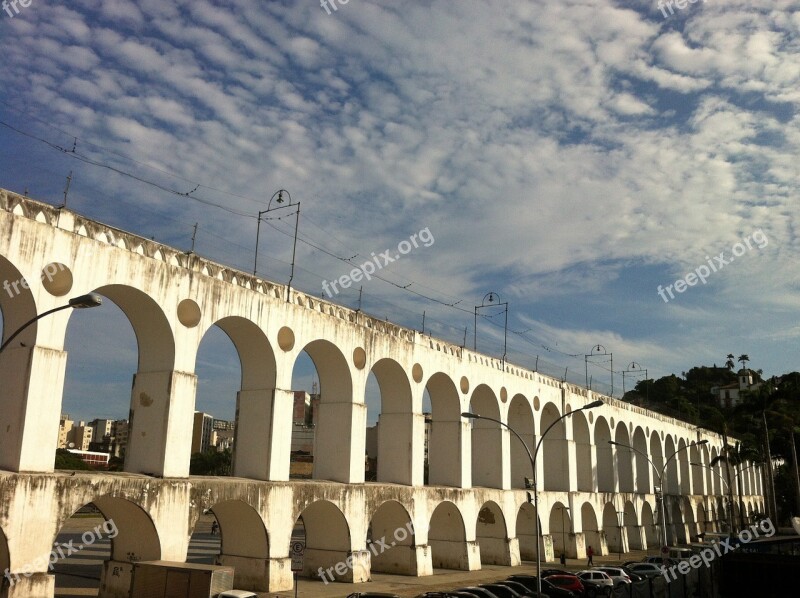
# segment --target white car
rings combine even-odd
[[[621,585],[633,583],[629,576],[625,571],[617,567],[599,566],[592,569],[601,571],[607,574],[612,580],[614,587]]]
[[[614,583],[609,575],[600,570],[585,570],[577,573],[577,576],[585,586],[587,596],[591,597],[604,595],[609,597],[613,591]]]
[[[218,594],[218,598],[258,598],[256,594],[251,591],[239,590],[228,590]]]

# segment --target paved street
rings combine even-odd
[[[299,581],[297,598],[342,598],[353,592],[375,591],[392,592],[404,598],[411,598],[426,591],[441,590],[502,579],[514,573],[534,573],[536,563],[524,562],[522,566],[514,568],[486,565],[480,571],[468,572],[445,570],[435,570],[435,575],[420,578],[379,574],[374,574],[371,582],[360,584],[325,583],[303,579]],[[56,566],[56,597],[62,598],[97,597],[101,563],[110,555],[110,541],[104,536],[69,557],[58,562]],[[188,558],[189,562],[212,563],[219,550],[219,536],[210,534],[212,516],[203,516],[199,522],[191,541]],[[59,544],[72,540],[75,547],[82,546],[81,536],[85,532],[90,532],[103,523],[102,517],[74,517],[67,521],[58,539]],[[595,556],[595,565],[620,563],[617,553],[603,557]],[[585,560],[568,559],[566,568],[575,571],[585,568]],[[283,597],[290,598],[295,596],[294,590],[289,591],[259,594],[263,598]],[[621,555],[623,561],[643,558],[645,553],[640,550]],[[561,568],[559,563],[549,563],[548,567]]]

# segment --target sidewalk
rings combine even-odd
[[[348,594],[356,592],[384,592],[393,593],[403,598],[413,598],[424,592],[447,590],[465,586],[482,584],[504,579],[513,574],[521,574],[536,575],[536,562],[524,561],[520,567],[508,567],[492,565],[484,565],[481,570],[471,572],[436,569],[433,576],[419,577],[412,577],[374,573],[371,582],[356,584],[334,583],[325,584],[319,581],[300,578],[297,593],[298,598],[345,598]],[[594,557],[594,566],[606,565],[615,566],[627,561],[643,559],[648,553],[644,551],[628,551],[619,558],[617,553]],[[575,572],[586,569],[586,559],[568,559],[563,567],[558,560],[542,564],[542,569],[551,568],[561,568]],[[258,594],[262,598],[292,598],[296,595],[293,590],[283,592]]]

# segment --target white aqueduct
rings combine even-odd
[[[275,284],[10,192],[0,191],[0,280],[28,282],[14,293],[0,289],[4,339],[37,314],[65,304],[67,298],[94,291],[117,304],[130,320],[138,343],[138,370],[133,378],[130,408],[131,425],[124,474],[53,472],[67,359],[63,344],[72,309],[56,313],[27,328],[0,356],[0,570],[19,574],[20,582],[0,590],[0,597],[53,597],[55,580],[41,564],[67,518],[91,501],[120,529],[103,569],[100,597],[127,596],[133,561],[158,559],[185,561],[191,532],[204,509],[214,508],[223,534],[219,562],[236,566],[236,586],[269,592],[292,587],[288,550],[293,527],[301,515],[306,531],[305,576],[349,558],[355,565],[339,579],[364,582],[373,571],[422,576],[437,568],[473,570],[486,563],[514,566],[535,557],[534,512],[523,488],[532,471],[525,450],[505,428],[486,420],[468,421],[459,414],[469,410],[509,423],[533,447],[541,431],[565,413],[602,398],[606,405],[566,417],[547,434],[537,461],[544,560],[561,553],[582,558],[588,545],[602,553],[658,546],[661,533],[656,473],[642,453],[660,470],[667,459],[665,491],[669,542],[681,542],[700,532],[719,529],[727,518],[721,471],[706,468],[722,446],[721,437],[681,422],[305,294]],[[196,383],[195,360],[202,337],[214,324],[228,334],[239,355],[242,375],[237,400],[234,478],[188,477]],[[302,350],[310,354],[319,375],[321,402],[312,481],[289,481],[293,366]],[[364,483],[366,409],[363,396],[370,371],[377,377],[381,395],[378,482]],[[761,472],[757,465],[742,470],[744,516],[763,508]],[[414,533],[378,556],[368,549],[368,539],[391,536],[410,522]],[[424,395],[426,388],[432,405],[428,484],[424,484]],[[609,439],[636,448],[638,452],[608,444]]]

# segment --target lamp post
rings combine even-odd
[[[643,456],[650,464],[658,477],[661,497],[661,508],[662,530],[663,541],[662,552],[663,554],[667,547],[666,518],[665,500],[666,496],[666,489],[664,485],[666,470],[669,463],[681,452],[688,449],[693,446],[700,446],[708,443],[708,439],[704,439],[695,443],[686,445],[673,453],[664,463],[660,472],[646,453],[630,445],[609,440],[608,443],[612,445],[627,448]]]
[[[622,552],[623,546],[623,538],[622,531],[623,525],[624,511],[616,511],[618,522],[618,560],[621,561]]]
[[[546,435],[557,423],[576,412],[591,409],[600,406],[604,404],[602,400],[596,400],[578,409],[571,411],[565,413],[555,420],[544,430],[536,444],[534,452],[532,455],[526,443],[518,433],[506,423],[496,419],[469,412],[462,412],[461,416],[468,419],[482,419],[494,422],[506,428],[516,436],[519,441],[523,444],[531,463],[533,479],[532,479],[534,508],[536,513],[535,522],[535,529],[537,577],[537,597],[541,596],[541,580],[540,576],[541,556],[539,543],[540,537],[540,532],[538,502],[538,487],[535,460],[543,440]]]
[[[260,231],[260,225],[263,215],[269,212],[289,207],[296,207],[295,216],[296,219],[295,224],[293,242],[293,248],[290,277],[287,286],[287,301],[289,301],[289,296],[294,273],[297,237],[299,222],[300,206],[300,202],[293,203],[290,193],[286,189],[281,189],[275,192],[269,201],[267,209],[258,212],[257,223],[257,232],[253,274],[257,275],[257,265]],[[271,202],[275,199],[277,204],[284,204],[284,193],[289,197],[289,203],[285,205],[279,205],[271,209]]]
[[[102,304],[102,296],[93,293],[88,294],[69,299],[68,304],[51,309],[36,316],[25,323],[6,339],[0,347],[0,352],[6,349],[14,338],[15,338],[23,331],[38,320],[46,316],[65,309],[71,308],[78,309],[95,307]]]
[[[477,324],[478,310],[486,307],[497,306],[504,306],[505,319],[504,328],[504,351],[502,361],[505,362],[507,352],[508,308],[508,302],[500,302],[500,297],[497,293],[491,292],[485,295],[480,306],[474,306],[474,331],[473,350],[477,351]]]
[[[562,529],[562,552],[560,561],[562,565],[566,564],[566,546],[565,539],[564,516],[564,510],[570,510],[570,508],[563,505],[560,506],[561,511]]]

